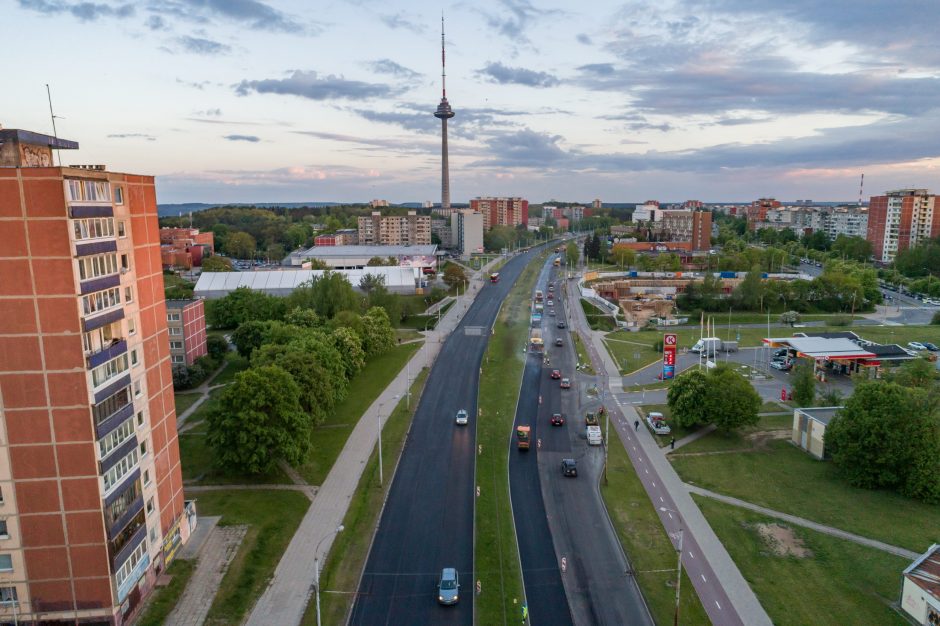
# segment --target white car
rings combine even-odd
[[[908,343],[908,347],[912,349],[920,351],[925,350],[927,350],[926,346],[919,342],[913,341]]]
[[[650,412],[647,416],[646,420],[656,435],[665,435],[670,434],[671,430],[666,422],[662,413],[658,412]]]
[[[460,425],[464,425],[468,424],[468,412],[464,409],[459,409],[456,415],[456,424]]]

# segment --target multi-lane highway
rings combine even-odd
[[[500,269],[500,283],[486,284],[444,345],[428,379],[414,418],[362,578],[350,620],[352,624],[472,624],[474,481],[475,428],[480,364],[490,330],[501,303],[525,266],[538,252],[533,250],[512,259]],[[461,601],[455,606],[440,606],[437,602],[436,583],[443,567],[457,567],[461,583]],[[465,408],[471,416],[468,426],[455,426],[455,413]]]

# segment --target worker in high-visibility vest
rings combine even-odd
[[[526,624],[528,620],[528,611],[527,604],[523,604],[522,607],[522,624]]]

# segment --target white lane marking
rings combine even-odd
[[[662,496],[659,497],[660,501],[664,503],[664,500]]]
[[[694,559],[694,555],[691,551],[689,552],[688,553],[690,558]]]
[[[706,577],[702,574],[700,574],[701,577],[703,581],[707,583],[707,581]]]
[[[645,471],[645,473],[649,474],[649,473],[648,469],[643,470]]]
[[[652,482],[652,485],[655,489],[656,487],[656,483],[654,482]]]
[[[667,513],[668,516],[671,520],[672,518],[672,517],[671,513]]]
[[[719,604],[717,600],[716,599],[715,603],[717,607],[721,610],[722,608],[720,604]]]

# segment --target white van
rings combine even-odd
[[[603,441],[601,428],[597,425],[590,425],[586,427],[587,441],[589,445],[601,445]]]

